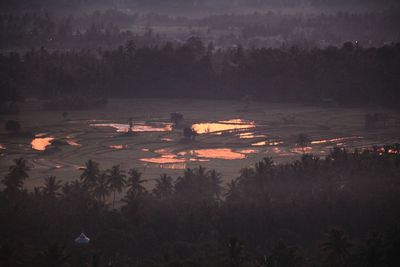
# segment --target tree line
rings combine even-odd
[[[24,53],[14,52],[0,55],[0,72],[3,100],[17,100],[19,95],[52,98],[67,96],[126,97],[150,97],[173,98],[179,97],[241,99],[246,95],[261,101],[280,102],[299,102],[313,104],[320,104],[324,102],[334,102],[338,105],[380,105],[388,107],[398,107],[400,74],[400,44],[394,44],[376,48],[364,48],[348,41],[341,47],[332,47],[308,50],[292,47],[277,49],[264,48],[245,49],[240,46],[225,50],[215,49],[212,43],[204,44],[200,38],[191,37],[184,44],[173,45],[137,47],[134,42],[130,41],[114,50],[108,50],[50,51],[43,48]]]
[[[177,40],[181,42],[192,35],[200,37],[207,42],[213,42],[215,46],[228,47],[235,44],[247,47],[278,47],[284,44],[289,45],[299,45],[309,48],[317,46],[339,45],[347,41],[357,41],[364,46],[381,46],[391,41],[399,41],[400,37],[396,27],[400,22],[399,10],[395,8],[389,10],[357,13],[339,12],[333,14],[317,13],[313,14],[303,13],[282,13],[270,11],[265,13],[208,15],[200,18],[194,18],[153,13],[138,13],[128,14],[116,9],[108,9],[103,12],[97,11],[85,15],[65,16],[60,16],[55,13],[39,12],[33,12],[21,14],[0,14],[0,49],[26,49],[43,46],[53,49],[60,49],[110,47],[114,48],[131,39],[135,41],[139,46],[155,44],[160,45]],[[172,29],[166,33],[159,30],[158,26],[168,26]],[[135,27],[149,27],[143,31],[134,30]],[[151,31],[154,36],[148,36]]]
[[[63,183],[53,176],[45,178],[42,186],[26,191],[24,183],[29,177],[30,164],[22,158],[16,159],[2,180],[3,188],[0,194],[0,262],[3,266],[237,266],[398,266],[400,261],[399,252],[400,233],[399,220],[400,201],[399,194],[400,186],[398,174],[400,170],[399,144],[376,149],[350,152],[336,147],[325,159],[306,154],[301,159],[290,163],[276,164],[268,157],[252,166],[241,170],[238,177],[224,185],[218,172],[201,167],[185,170],[183,174],[175,179],[165,174],[156,179],[153,189],[149,187],[137,169],[131,169],[127,173],[117,165],[103,171],[98,164],[90,159],[87,163],[78,180]],[[88,245],[74,245],[74,240],[82,231],[91,239]]]

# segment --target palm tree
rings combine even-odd
[[[14,160],[14,165],[10,166],[9,168],[9,172],[5,177],[2,182],[6,187],[5,191],[9,192],[13,192],[21,191],[23,187],[24,179],[25,181],[28,177],[29,179],[28,170],[29,172],[30,168],[28,165],[26,160],[21,157]]]
[[[352,246],[343,231],[336,229],[330,229],[326,234],[326,240],[321,244],[321,248],[324,253],[326,253],[327,258],[328,262],[333,266],[346,266],[347,261],[350,254],[348,249]]]
[[[238,199],[240,195],[239,189],[238,186],[238,179],[232,179],[227,185],[227,189],[225,194],[224,195],[227,201],[234,201]]]
[[[144,186],[141,185],[145,182],[146,182],[146,180],[142,180],[141,177],[142,174],[136,169],[135,170],[134,168],[129,170],[129,176],[127,184],[128,186],[128,194],[129,194],[135,197],[140,196],[146,193],[147,193],[147,191]]]
[[[173,187],[172,178],[166,174],[162,174],[156,181],[156,184],[154,189],[153,190],[153,194],[157,196],[157,198],[161,199],[165,199],[172,195],[173,193],[174,188]]]
[[[129,118],[128,119],[128,126],[129,124],[128,132],[131,133],[133,128],[133,118],[131,117]]]
[[[302,133],[298,135],[296,141],[296,145],[301,147],[302,149],[303,155],[305,152],[305,147],[306,147],[311,143],[310,139],[308,135]]]
[[[57,178],[54,176],[49,176],[45,178],[44,186],[42,188],[44,194],[50,197],[55,197],[61,195],[58,191],[61,189],[62,185],[61,181],[57,181]]]
[[[94,187],[100,174],[99,165],[98,163],[90,159],[85,163],[86,167],[80,177],[83,182],[83,185],[88,188],[90,188]]]
[[[110,189],[113,193],[113,209],[115,202],[116,192],[121,193],[122,189],[125,185],[126,183],[126,179],[125,181],[126,176],[124,173],[124,171],[120,170],[120,166],[118,165],[114,165],[108,172],[108,183],[110,187]]]
[[[106,197],[107,197],[110,195],[110,191],[109,178],[108,174],[105,172],[103,172],[99,177],[96,184],[96,187],[94,188],[92,193],[95,198],[103,202],[104,204]],[[114,194],[114,198],[115,200],[115,196]]]
[[[209,175],[211,182],[211,188],[213,195],[215,195],[217,199],[219,199],[222,191],[222,187],[221,185],[222,181],[221,179],[221,175],[214,170],[210,170],[212,171],[209,171]]]

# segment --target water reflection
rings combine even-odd
[[[292,152],[300,154],[307,153],[311,153],[313,149],[313,148],[308,146],[306,147],[298,147],[291,149],[291,153]]]
[[[77,143],[77,140],[75,139],[66,139],[66,141],[69,145],[74,146],[81,146],[81,144]]]
[[[5,150],[7,148],[2,144],[0,144],[0,149]]]
[[[151,163],[160,164],[171,164],[193,162],[206,162],[210,159],[222,159],[229,160],[244,159],[248,153],[252,153],[256,150],[246,150],[242,153],[243,152],[236,152],[231,149],[227,148],[214,148],[210,149],[196,149],[174,153],[166,149],[161,149],[153,151],[160,155],[157,157],[145,158],[141,158],[140,161]]]
[[[53,137],[45,137],[41,138],[35,138],[31,141],[31,145],[33,149],[41,151],[43,151],[45,150],[47,146],[51,145],[51,141],[55,140],[54,139]]]
[[[176,155],[169,156],[171,155],[161,155],[160,157],[146,158],[141,158],[140,161],[151,163],[163,164],[178,163],[184,163],[187,161],[184,159],[179,159],[174,156]]]
[[[116,149],[121,149],[128,148],[128,145],[110,145],[109,148]]]
[[[170,123],[152,123],[138,122],[134,122],[132,129],[133,132],[159,132],[172,131],[172,124]],[[129,124],[109,123],[100,123],[96,124],[90,124],[91,127],[110,127],[116,129],[117,132],[128,132],[129,130]]]
[[[199,158],[219,159],[232,160],[239,159],[243,159],[246,157],[243,153],[236,152],[231,149],[227,148],[214,148],[212,149],[201,149],[191,150],[189,153],[193,156]]]
[[[284,141],[261,141],[259,142],[253,143],[252,146],[276,146],[284,143],[282,142]]]
[[[267,136],[262,134],[260,135],[256,135],[252,132],[243,132],[245,133],[240,133],[238,134],[239,138],[243,139],[247,139],[260,138],[266,137]]]
[[[257,153],[260,151],[253,149],[243,149],[239,151],[240,153],[245,154],[252,154]]]
[[[355,136],[353,137],[344,137],[328,139],[316,140],[312,141],[311,144],[320,144],[333,143],[342,141],[351,140],[360,139],[364,138],[360,136]],[[339,144],[344,144],[342,143],[341,143]]]
[[[160,163],[159,168],[170,169],[186,169],[186,163],[171,163],[169,164],[161,164]]]
[[[233,119],[231,120],[221,121],[213,123],[201,123],[193,124],[192,127],[198,134],[213,133],[236,130],[253,128],[256,127],[255,122],[253,121],[247,121],[240,119]]]

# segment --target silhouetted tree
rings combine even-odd
[[[62,187],[62,182],[57,180],[58,179],[54,176],[49,176],[45,178],[44,187],[43,185],[42,190],[43,194],[52,198],[62,195],[59,193],[59,191]]]
[[[108,172],[108,181],[110,188],[110,189],[113,193],[113,208],[114,208],[116,192],[120,193],[122,192],[122,188],[125,186],[126,182],[125,177],[126,179],[126,174],[125,176],[124,171],[120,170],[120,166],[118,165],[114,165]]]
[[[30,169],[25,159],[21,157],[21,158],[14,159],[14,165],[10,166],[9,168],[9,172],[4,178],[2,182],[6,187],[5,192],[12,194],[22,190],[23,188],[24,181],[28,178],[29,178],[28,172]]]
[[[97,180],[96,185],[94,188],[92,193],[94,197],[104,203],[106,199],[110,194],[111,186],[110,178],[111,178],[107,172],[102,172],[99,176]],[[114,189],[113,206],[114,209],[115,193],[116,189]]]
[[[84,171],[83,172],[80,177],[81,181],[83,182],[83,186],[87,187],[89,189],[93,189],[91,188],[95,187],[97,180],[100,174],[99,165],[98,163],[90,159],[86,162]]]
[[[191,128],[189,127],[185,127],[183,130],[183,134],[186,139],[194,140],[197,134],[197,132]]]
[[[350,255],[349,249],[351,246],[351,244],[346,236],[343,231],[336,229],[331,229],[326,232],[326,237],[321,246],[322,252],[326,254],[326,259],[328,264],[332,266],[346,266]]]
[[[173,181],[171,177],[166,174],[162,174],[161,176],[160,174],[160,178],[156,179],[156,184],[154,190],[153,188],[153,193],[157,198],[162,199],[166,199],[170,197],[174,192]]]
[[[141,175],[143,175],[136,169],[130,169],[128,173],[129,175],[127,182],[127,185],[128,189],[127,193],[136,197],[142,196],[143,195],[147,193],[147,191],[145,187],[142,184],[146,182],[146,180],[141,179]]]
[[[311,141],[308,135],[304,134],[299,134],[296,139],[296,145],[300,147],[301,147],[303,153],[305,153],[305,149],[311,142]]]

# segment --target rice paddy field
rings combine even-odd
[[[30,178],[25,182],[28,189],[41,185],[45,176],[54,175],[64,181],[78,180],[87,159],[91,159],[100,163],[101,170],[118,164],[124,169],[137,168],[149,182],[148,187],[152,185],[151,181],[164,172],[176,178],[183,173],[184,169],[202,166],[219,171],[225,182],[237,177],[241,168],[252,166],[264,157],[271,157],[276,162],[286,162],[300,158],[303,153],[310,153],[322,157],[326,156],[334,146],[350,149],[380,147],[386,144],[400,142],[400,114],[392,110],[364,108],[332,108],[287,104],[275,104],[254,102],[249,105],[238,101],[225,101],[178,99],[174,100],[152,99],[111,99],[106,108],[98,110],[69,111],[67,116],[63,117],[61,112],[43,110],[40,100],[30,99],[21,105],[21,114],[12,116],[0,116],[2,124],[11,119],[21,122],[22,131],[31,132],[31,137],[22,135],[16,136],[5,132],[4,127],[0,131],[0,176],[3,177],[14,159],[21,156],[27,159],[31,167]],[[184,139],[182,127],[174,127],[170,120],[171,112],[178,112],[184,115],[184,125],[192,127],[198,134],[194,140]],[[365,116],[369,113],[378,113],[387,115],[387,121],[373,130],[365,131]],[[297,146],[296,139],[299,134],[309,135],[310,143],[303,147]],[[128,118],[133,118],[132,134],[128,134],[129,128]]]

